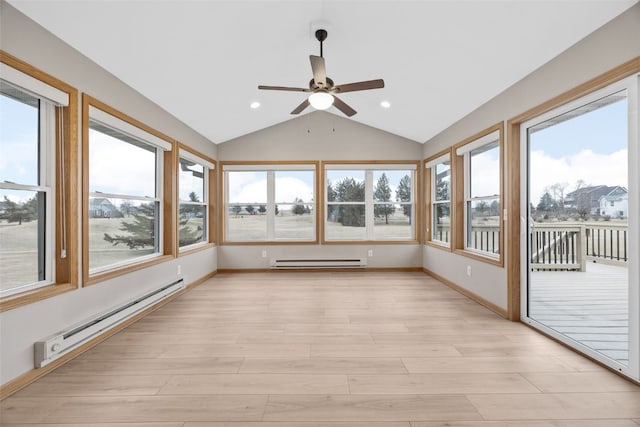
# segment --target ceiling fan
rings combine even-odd
[[[384,81],[380,79],[337,85],[326,75],[325,63],[323,55],[323,42],[327,37],[327,31],[323,29],[318,29],[315,33],[316,38],[320,43],[320,56],[310,55],[310,59],[313,76],[309,83],[309,88],[303,88],[276,86],[269,86],[259,85],[257,89],[267,90],[306,92],[311,93],[311,95],[292,111],[291,114],[298,114],[310,105],[317,109],[322,110],[328,109],[332,104],[339,110],[347,116],[350,117],[357,113],[354,109],[338,98],[335,94],[381,88],[384,88]]]

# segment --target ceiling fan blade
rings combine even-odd
[[[291,112],[291,114],[298,114],[300,113],[310,105],[310,104],[307,98],[304,101]]]
[[[281,86],[268,86],[260,85],[259,84],[258,89],[265,90],[287,91],[304,92],[310,92],[310,89],[306,88],[285,87]]]
[[[334,106],[343,113],[347,116],[350,117],[356,114],[357,112],[352,108],[341,100],[335,96],[333,94],[334,101],[333,106]]]
[[[373,89],[384,88],[384,79],[377,79],[375,80],[365,81],[346,84],[338,85],[331,89],[332,92],[341,93],[357,91]]]
[[[310,60],[313,73],[314,83],[321,88],[325,88],[327,84],[326,79],[327,79],[324,58],[319,56],[310,55]]]

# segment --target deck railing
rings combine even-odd
[[[628,225],[609,224],[600,226],[590,224],[585,226],[586,254],[589,259],[626,263],[628,260]]]
[[[530,232],[530,258],[531,268],[537,270],[574,270],[585,271],[585,262],[590,261],[612,264],[626,265],[628,258],[628,226],[624,224],[608,224],[604,225],[588,224],[571,225],[564,224],[532,223]]]
[[[573,270],[584,271],[586,259],[584,251],[584,243],[582,238],[583,232],[583,225],[570,226],[565,224],[542,224],[534,223],[531,228],[530,239],[530,268],[536,270]]]

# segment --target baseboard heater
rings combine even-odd
[[[183,279],[179,279],[122,305],[111,309],[104,313],[73,326],[56,334],[34,343],[34,361],[36,368],[43,367],[77,347],[98,335],[116,326],[156,303],[180,291],[185,288]]]
[[[360,259],[340,258],[338,259],[276,259],[271,261],[270,266],[271,269],[322,269],[351,268],[362,268],[366,267],[366,259]]]

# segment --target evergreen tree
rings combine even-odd
[[[22,225],[23,222],[29,222],[37,218],[39,206],[38,196],[37,195],[25,202],[21,203],[12,202],[7,196],[4,196],[5,212],[0,218],[7,220],[8,223],[18,222],[18,225]]]
[[[405,175],[400,181],[398,187],[396,191],[396,201],[401,202],[411,202],[411,179],[409,175]],[[403,214],[409,218],[411,224],[411,205],[402,204]]]
[[[255,211],[255,207],[251,205],[249,205],[245,207],[245,209],[247,212],[247,213],[251,215]]]
[[[258,211],[260,214],[264,214],[267,210],[266,205],[260,205],[258,209]]]
[[[354,178],[346,177],[336,183],[335,190],[336,194],[335,201],[340,202],[364,202],[365,196],[365,186],[364,182],[357,182]],[[365,227],[365,206],[362,204],[353,205],[339,205],[338,210],[337,221],[344,226]]]
[[[557,202],[553,198],[549,192],[545,192],[541,198],[536,208],[540,212],[547,214],[550,212],[557,210]]]
[[[388,180],[385,173],[383,173],[378,180],[374,192],[374,213],[376,217],[385,217],[385,224],[388,224],[388,216],[392,214],[395,210],[395,209],[392,203],[385,203],[381,204],[378,202],[391,202],[391,191]]]
[[[242,209],[242,207],[238,205],[234,205],[232,208],[232,212],[235,214],[236,218],[240,213]]]
[[[294,200],[294,205],[292,209],[292,213],[295,215],[301,215],[307,212],[303,200],[296,197]]]
[[[119,230],[127,234],[111,236],[108,232],[104,234],[104,239],[115,246],[122,243],[132,249],[151,247],[155,247],[156,225],[156,217],[154,204],[142,204],[133,212],[134,221],[130,222],[122,221]]]

